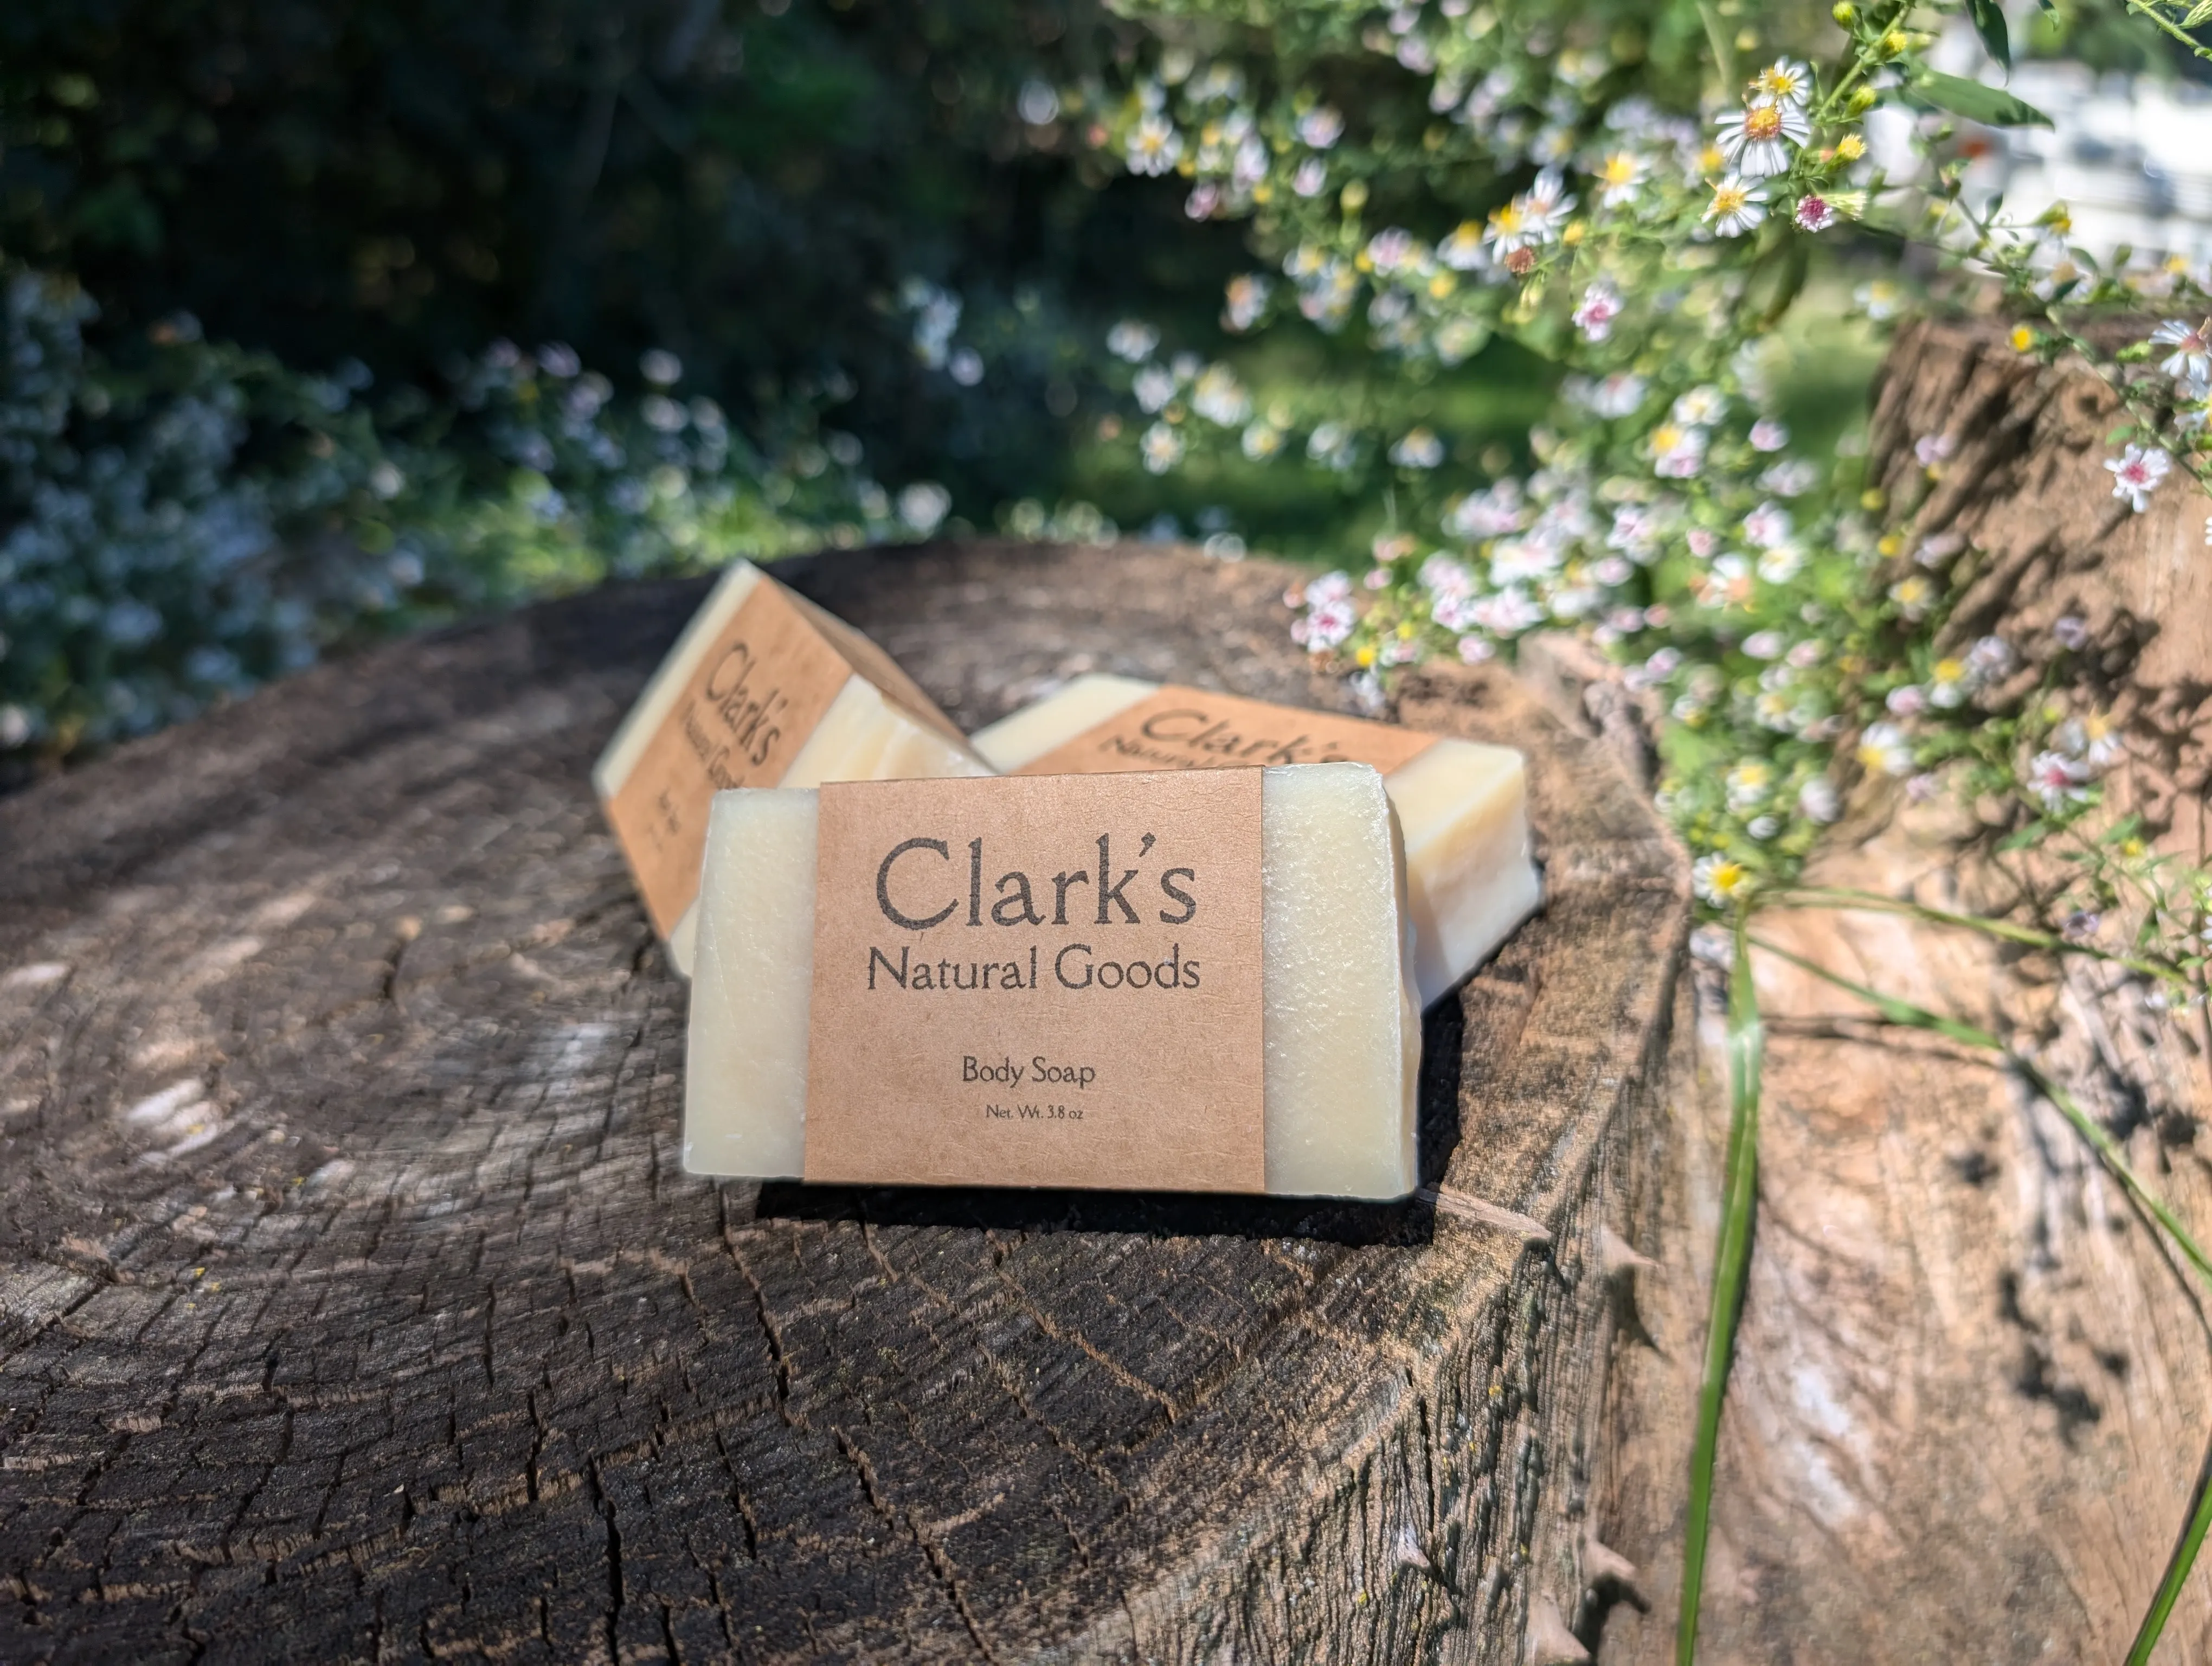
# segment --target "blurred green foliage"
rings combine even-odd
[[[357,357],[385,388],[435,385],[450,362],[501,336],[570,343],[590,364],[628,368],[648,348],[672,350],[744,429],[837,390],[880,473],[943,477],[963,505],[1053,486],[1074,402],[1081,355],[1103,319],[1135,301],[1210,314],[1238,248],[1234,229],[1189,227],[1172,192],[1109,179],[1085,153],[1071,116],[1024,121],[1020,92],[1093,82],[1134,35],[1086,0],[11,0],[0,12],[0,249],[81,281],[115,331],[188,309],[209,332],[309,368]],[[967,387],[918,354],[900,287],[916,277],[958,296],[981,379]]]

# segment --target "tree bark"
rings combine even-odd
[[[1589,1541],[1598,1415],[1632,1221],[1651,1218],[1668,1024],[1686,919],[1685,864],[1614,762],[1495,670],[1421,673],[1401,691],[1407,721],[1526,750],[1548,904],[1427,1028],[1421,1200],[1380,1208],[1300,1201],[716,1185],[678,1165],[684,1011],[586,786],[588,763],[702,592],[682,585],[617,587],[335,663],[0,805],[0,1659],[704,1659],[1539,1661],[1574,1658],[1607,1559]],[[797,562],[787,576],[876,638],[971,727],[1079,671],[1106,668],[1322,705],[1347,698],[1287,645],[1281,569],[1168,553],[983,544]]]
[[[2203,1295],[2048,1103],[1984,1055],[1871,1024],[1871,1010],[1778,961],[1762,959],[1757,981],[1769,1028],[1757,1241],[1726,1410],[1701,1661],[2115,1661],[2124,1655],[2189,1511],[2212,1425],[2212,1343]],[[1878,386],[1870,464],[1894,503],[1925,499],[1917,531],[1964,587],[1950,639],[2002,632],[2024,657],[2013,693],[2038,687],[2059,648],[2051,628],[2071,615],[2088,640],[2075,660],[2127,735],[2127,758],[2108,780],[2116,812],[2139,809],[2164,848],[2203,862],[2212,610],[2203,497],[2178,472],[2140,517],[2110,496],[2112,396],[2079,365],[2046,373],[2011,350],[1995,325],[1952,322],[1905,330]],[[2152,1009],[2141,982],[1883,915],[1777,911],[1759,915],[1759,933],[1850,979],[1996,1031],[2066,1084],[2202,1237],[2212,1225],[2212,1183],[2198,1127],[2209,1100],[2199,1016],[2179,1022]],[[1613,1541],[1651,1564],[1651,1611],[1615,1610],[1601,1657],[1650,1663],[1672,1659],[1686,1440],[1710,1280],[1727,1121],[1721,977],[1705,969],[1681,988],[1669,1096],[1676,1112],[1660,1259],[1643,1314],[1659,1348],[1626,1354],[1616,1377],[1599,1517]],[[1905,802],[1893,782],[1870,784],[1807,878],[1954,909],[2001,912],[2016,897],[2019,865],[1993,866],[1971,808]],[[2177,1665],[2212,1657],[2212,1608],[2200,1571],[2171,1621],[2157,1658]],[[1932,477],[1914,453],[1925,435],[1953,441]]]

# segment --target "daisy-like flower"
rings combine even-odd
[[[1703,429],[1668,422],[1651,432],[1650,442],[1656,473],[1668,478],[1686,478],[1695,477],[1702,469],[1708,439]]]
[[[1444,446],[1439,437],[1426,427],[1417,427],[1401,438],[1390,449],[1390,460],[1401,466],[1425,470],[1436,467],[1443,461]]]
[[[1126,160],[1132,172],[1145,176],[1161,176],[1172,169],[1182,153],[1182,138],[1165,116],[1154,112],[1146,113],[1131,132],[1126,144]]]
[[[1647,173],[1649,166],[1642,156],[1624,149],[1607,155],[1595,173],[1599,202],[1604,207],[1617,207],[1634,200]]]
[[[2108,767],[2121,756],[2121,742],[2108,714],[2094,710],[2071,717],[2059,726],[2053,737],[2058,750],[2080,762],[2087,770],[2100,770]]]
[[[1750,759],[1740,763],[1728,771],[1724,781],[1729,809],[1738,814],[1765,803],[1772,790],[1772,770],[1765,762]]]
[[[1715,185],[1713,197],[1703,216],[1720,236],[1738,236],[1751,231],[1764,221],[1766,214],[1766,195],[1764,186],[1732,172],[1725,176]]]
[[[1735,173],[1749,179],[1786,174],[1791,165],[1791,147],[1803,144],[1810,135],[1809,125],[1796,107],[1771,100],[1762,100],[1719,122],[1716,138],[1724,160]]]
[[[1715,851],[1699,859],[1692,869],[1693,885],[1699,897],[1715,907],[1726,907],[1747,896],[1754,885],[1752,873],[1746,866]]]
[[[1291,178],[1292,190],[1302,198],[1311,198],[1320,194],[1327,185],[1327,167],[1316,157],[1310,157],[1301,163]]]
[[[1437,258],[1447,267],[1462,271],[1476,270],[1486,264],[1483,228],[1471,221],[1463,222],[1437,245]]]
[[[2172,347],[2175,350],[2160,363],[2161,371],[2179,381],[2201,383],[2212,377],[2212,319],[2193,326],[2171,319],[2160,324],[2149,338],[2151,344]]]
[[[1154,364],[1146,364],[1133,380],[1133,391],[1140,407],[1148,413],[1158,413],[1175,397],[1178,386],[1177,379],[1170,369]]]
[[[1869,770],[1895,776],[1909,774],[1913,767],[1911,745],[1901,727],[1885,721],[1870,724],[1863,733],[1855,751],[1856,759]]]
[[[1923,576],[1914,573],[1889,587],[1887,593],[1908,621],[1916,622],[1925,615],[1936,600],[1936,587]]]
[[[1953,709],[1962,704],[1973,684],[1966,662],[1955,657],[1947,657],[1936,662],[1931,669],[1928,686],[1928,697],[1932,705],[1943,709]]]
[[[1770,453],[1782,450],[1789,442],[1790,432],[1786,425],[1771,419],[1762,419],[1753,423],[1748,436],[1752,447],[1759,452]]]
[[[1833,785],[1826,775],[1816,775],[1807,780],[1800,788],[1797,799],[1798,810],[1809,819],[1823,824],[1831,824],[1838,818],[1841,810],[1839,797]]]
[[[1593,342],[1602,341],[1609,336],[1612,324],[1623,310],[1622,296],[1610,282],[1601,280],[1588,286],[1580,304],[1572,314],[1572,323],[1582,331],[1585,339]]]
[[[2086,800],[2090,796],[2082,784],[2087,774],[2086,766],[2057,751],[2045,751],[2037,755],[2030,763],[2023,784],[2050,812],[2057,812]]]
[[[2133,512],[2140,514],[2147,509],[2150,495],[2159,487],[2171,469],[2171,456],[2164,448],[2129,444],[2119,459],[2107,459],[2103,466],[2114,476],[2113,497],[2128,501]]]
[[[1749,84],[1748,94],[1757,100],[1773,101],[1796,111],[1802,111],[1808,105],[1814,87],[1809,67],[1784,56],[1758,73]]]
[[[1759,505],[1745,517],[1741,530],[1748,540],[1761,549],[1771,549],[1788,540],[1793,532],[1793,519],[1789,511],[1768,500]]]
[[[1281,448],[1284,439],[1283,430],[1264,421],[1253,423],[1245,429],[1241,439],[1241,448],[1247,458],[1257,461],[1266,460],[1277,453]]]
[[[1576,204],[1577,198],[1564,192],[1564,177],[1557,168],[1546,168],[1528,189],[1490,215],[1485,238],[1494,254],[1501,257],[1557,240],[1565,217]]]
[[[1193,407],[1200,416],[1221,427],[1239,427],[1252,415],[1252,398],[1226,365],[1212,365],[1196,379],[1192,393]]]
[[[1242,332],[1249,330],[1259,320],[1270,295],[1273,288],[1267,279],[1255,275],[1240,275],[1231,279],[1225,287],[1225,302],[1223,322],[1232,332]]]
[[[1151,473],[1164,474],[1175,466],[1183,455],[1183,442],[1173,427],[1164,423],[1154,423],[1146,432],[1140,440],[1140,453],[1144,467]]]
[[[1803,568],[1804,553],[1796,544],[1785,543],[1764,550],[1758,558],[1756,569],[1760,578],[1771,584],[1784,584],[1795,578]]]
[[[1832,228],[1839,217],[1832,204],[1819,195],[1808,193],[1797,202],[1793,217],[1799,228],[1806,232],[1817,234]]]
[[[1705,384],[1689,390],[1677,398],[1670,410],[1675,422],[1699,427],[1711,427],[1721,422],[1728,410],[1727,398],[1719,388],[1711,384]]]
[[[1329,106],[1319,106],[1299,118],[1296,129],[1299,140],[1313,149],[1323,150],[1332,148],[1343,135],[1344,123],[1341,115]]]

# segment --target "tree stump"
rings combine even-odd
[[[1683,862],[1623,773],[1500,672],[1449,670],[1406,681],[1405,720],[1527,750],[1548,905],[1426,1029],[1423,1200],[1383,1208],[1264,1200],[746,1186],[690,1178],[677,1164],[686,994],[665,968],[586,781],[588,764],[702,590],[623,586],[333,663],[0,806],[0,1659],[368,1660],[457,1654],[516,1660],[1551,1660],[1578,1657],[1568,1624],[1589,1626],[1590,1450],[1632,1213],[1641,1211],[1686,899]],[[1288,645],[1282,568],[1166,551],[978,544],[817,557],[779,570],[878,640],[970,727],[1080,670],[1109,669],[1329,706],[1348,697]]]
[[[1759,964],[1768,1031],[1757,1237],[1723,1427],[1700,1653],[1710,1663],[2117,1661],[2125,1654],[2186,1517],[2206,1450],[2212,1352],[2201,1289],[2172,1262],[2052,1106],[1984,1054],[1874,1025],[1868,1008],[1777,961]],[[1920,533],[1954,538],[1966,582],[1950,629],[1959,641],[2001,631],[2022,655],[2019,688],[2040,685],[2063,616],[2082,627],[2066,681],[2084,672],[2127,739],[2107,788],[2171,852],[2205,860],[2204,791],[2212,753],[2212,573],[2203,546],[2207,502],[2177,473],[2140,517],[2110,496],[2111,394],[2081,366],[2045,371],[2012,350],[1994,322],[1921,323],[1901,331],[1876,391],[1871,469],[1895,499],[1927,492]],[[2200,1237],[2212,1225],[2212,1170],[2200,1123],[2212,1101],[2203,1030],[2150,1011],[2137,980],[1889,915],[1780,911],[1759,916],[1759,934],[1860,982],[1995,1031],[2068,1085]],[[1618,1611],[1603,1638],[1607,1666],[1671,1660],[1687,1426],[1705,1322],[1728,1117],[1721,978],[1703,970],[1680,987],[1661,1262],[1641,1314],[1661,1347],[1623,1356],[1598,1499],[1617,1546],[1651,1565],[1652,1612]],[[2008,908],[2014,879],[1977,854],[1975,817],[1946,796],[1914,806],[1890,782],[1868,783],[1807,879],[1983,912]],[[2177,1664],[2212,1659],[2212,1604],[2202,1562],[2156,1657]],[[1923,436],[1948,437],[1954,453],[1931,481],[1914,450]]]

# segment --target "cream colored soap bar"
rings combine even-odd
[[[603,753],[592,772],[596,792],[612,813],[641,770],[653,777],[646,796],[664,800],[672,821],[690,821],[689,842],[675,837],[658,873],[626,836],[624,842],[678,971],[690,975],[696,926],[696,851],[715,785],[741,777],[746,785],[810,787],[827,781],[987,775],[991,773],[927,696],[866,636],[740,560],[733,562],[685,629]],[[654,750],[672,732],[705,738],[691,748]],[[738,617],[753,602],[749,624]]]
[[[1262,787],[1261,858],[1266,1190],[1275,1194],[1383,1199],[1403,1195],[1416,1186],[1415,1110],[1421,1032],[1410,958],[1402,847],[1380,775],[1367,765],[1345,763],[1266,770]],[[817,863],[817,794],[809,790],[745,790],[719,793],[714,803],[702,877],[690,1024],[683,1151],[688,1171],[723,1177],[800,1177],[804,1168]]]
[[[1420,1000],[1426,1006],[1464,980],[1540,903],[1540,887],[1528,851],[1524,761],[1516,750],[1435,736],[1407,762],[1387,772],[1384,783],[1403,830]],[[970,737],[973,746],[995,769],[1012,774],[1159,693],[1162,684],[1103,673],[1084,676]],[[1302,715],[1349,729],[1345,721],[1270,707],[1292,722]],[[1165,760],[1156,757],[1127,763],[1126,768],[1159,768]],[[1364,724],[1355,727],[1395,736],[1406,733]],[[1263,761],[1260,759],[1213,757],[1209,763]]]

